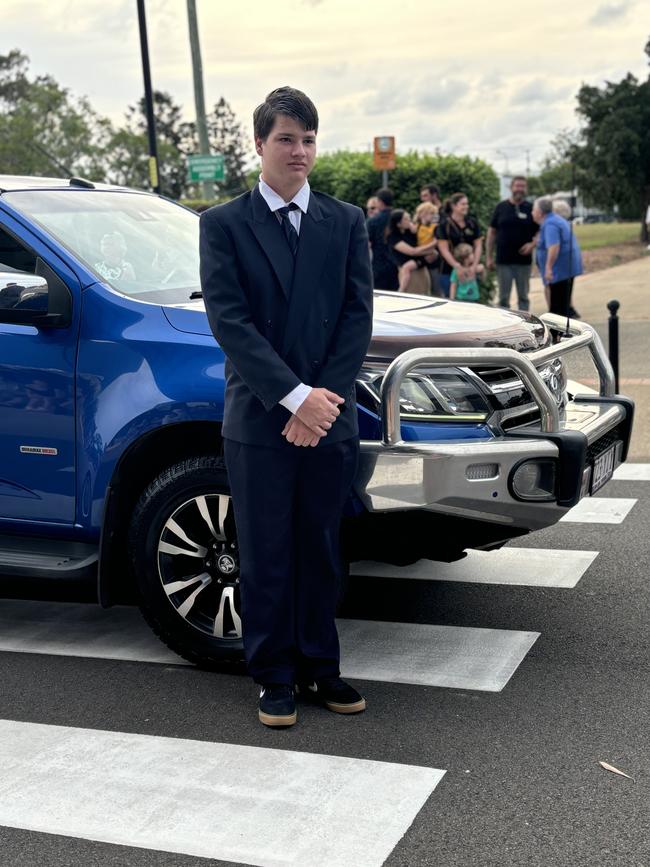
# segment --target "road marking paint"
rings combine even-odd
[[[338,624],[341,647],[341,665],[344,677],[360,679],[496,692],[503,689],[541,633],[491,629],[341,619]]]
[[[650,463],[624,463],[616,469],[613,476],[614,480],[619,480],[650,481]]]
[[[446,771],[438,769],[285,750],[0,720],[0,825],[266,867],[307,864],[311,867],[344,867],[353,863],[380,867],[410,825]]]
[[[501,691],[540,633],[474,628],[347,620],[338,620],[346,676],[375,680],[493,691]],[[37,653],[165,664],[186,665],[190,664],[164,646],[150,631],[136,609],[124,606],[108,609],[76,603],[46,603],[16,600],[0,600],[0,651]]]
[[[412,565],[401,567],[388,564],[364,561],[352,564],[351,573],[357,575],[435,581],[444,581],[519,586],[573,588],[577,584],[598,555],[597,551],[561,550],[511,547],[489,552],[469,550],[463,560],[450,564],[421,560]]]
[[[98,605],[75,603],[44,602],[1,599],[0,604],[0,651],[22,652],[169,664],[190,664],[166,647],[149,629],[137,608],[125,606],[103,609]]]
[[[560,520],[566,522],[613,524],[622,523],[638,500],[631,498],[592,498],[586,497],[564,515]]]

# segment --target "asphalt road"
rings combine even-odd
[[[474,628],[539,634],[500,692],[396,682],[413,670],[407,648],[393,678],[355,681],[369,700],[366,714],[345,718],[311,706],[300,706],[298,725],[287,731],[266,730],[256,720],[254,689],[245,676],[210,673],[180,665],[93,657],[92,629],[89,625],[87,654],[72,656],[26,652],[0,651],[1,721],[25,723],[80,729],[82,741],[100,732],[155,735],[180,748],[186,740],[269,749],[391,763],[391,767],[445,770],[444,776],[404,823],[385,862],[388,867],[522,865],[647,867],[650,862],[650,729],[648,628],[650,545],[650,481],[611,481],[596,499],[637,499],[621,524],[564,522],[508,547],[553,551],[590,551],[598,554],[574,587],[526,586],[355,576],[343,616],[372,623],[433,624],[456,628],[465,636]],[[278,849],[276,840],[254,840],[266,860],[244,859],[225,861],[35,831],[43,817],[29,812],[30,795],[20,782],[7,789],[7,759],[0,780],[0,819],[9,808],[21,814],[22,827],[0,827],[0,865],[63,867],[102,865],[161,865],[179,867],[244,863],[319,865],[324,861]],[[384,791],[379,776],[376,789],[350,803],[336,863],[356,866],[382,863],[368,849],[368,857],[345,858],[351,838],[374,828],[368,797],[377,811],[397,809],[406,791]],[[304,815],[295,839],[317,851],[319,835],[329,833]],[[83,766],[84,756],[74,752],[65,767],[72,780]],[[604,770],[597,762],[606,761],[630,775],[633,781]],[[61,599],[82,599],[78,588],[58,588]],[[32,621],[25,619],[25,637],[38,620],[41,603],[34,602]],[[346,798],[344,789],[323,789],[323,800]],[[135,813],[143,807],[130,789],[123,796]],[[531,551],[521,557],[520,579],[533,580],[525,562]],[[30,595],[14,585],[4,584],[4,595]],[[118,828],[107,822],[107,839],[119,839]],[[10,756],[21,751],[5,738],[4,747]],[[90,790],[84,796],[90,804],[104,793]],[[558,572],[549,555],[548,583]],[[133,644],[133,626],[121,638]],[[196,798],[184,783],[182,798]],[[282,810],[292,810],[290,791]],[[46,753],[36,760],[41,769],[48,759]],[[253,825],[246,832],[254,839],[259,830]],[[182,774],[182,767],[170,768],[169,775]]]

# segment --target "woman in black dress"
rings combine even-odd
[[[469,202],[466,194],[459,192],[452,195],[443,205],[443,218],[435,230],[435,235],[438,240],[438,249],[441,257],[440,274],[440,287],[445,297],[449,297],[450,278],[451,272],[455,269],[463,282],[475,279],[482,252],[482,245],[483,241],[480,227],[476,219],[469,215]],[[461,243],[469,243],[473,250],[473,257],[469,267],[464,268],[454,257],[453,250]]]
[[[433,251],[436,245],[435,241],[418,247],[415,227],[408,212],[402,209],[393,209],[386,230],[386,240],[390,257],[397,267],[399,276],[399,291],[425,295],[431,295],[431,282],[429,270],[426,266],[426,262],[421,257]]]

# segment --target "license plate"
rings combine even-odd
[[[593,468],[591,486],[591,495],[595,493],[605,484],[610,480],[613,474],[615,465],[616,445],[613,445],[604,452],[595,460]]]

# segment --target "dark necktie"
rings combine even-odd
[[[276,213],[280,215],[283,230],[291,251],[295,258],[298,246],[298,234],[288,215],[290,211],[299,209],[298,205],[293,202],[288,205],[277,209]]]

